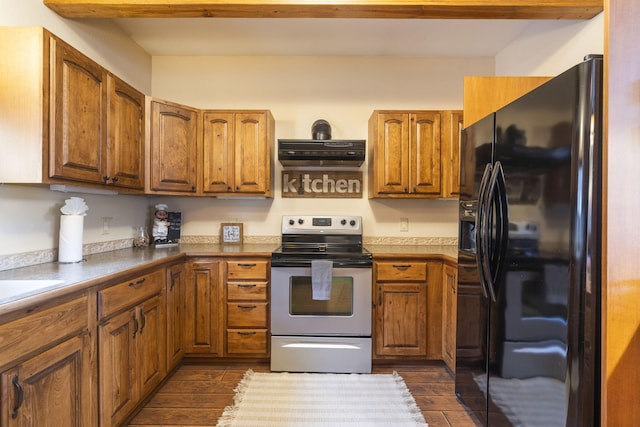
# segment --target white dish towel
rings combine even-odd
[[[332,284],[333,262],[330,260],[312,260],[311,265],[312,287],[312,300],[329,300],[330,298]]]

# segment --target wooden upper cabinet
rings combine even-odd
[[[550,77],[488,76],[466,76],[464,79],[464,99],[463,103],[464,117],[464,127],[467,127],[544,83],[552,78]]]
[[[421,194],[439,195],[441,187],[440,170],[441,172],[441,160],[440,156],[441,148],[441,114],[438,112],[419,112],[409,115],[410,121],[411,142],[410,147],[411,158],[410,163],[410,192]]]
[[[145,107],[143,94],[134,89],[64,41],[40,27],[1,27],[0,32],[0,49],[3,53],[0,63],[5,84],[0,92],[0,107],[3,117],[3,124],[0,128],[0,148],[4,155],[0,165],[0,182],[22,183],[70,184],[98,188],[106,188],[135,193],[143,191],[144,163],[144,127]]]
[[[174,103],[153,100],[151,104],[150,162],[150,192],[196,193],[197,187],[197,169],[196,164],[198,140],[198,126],[199,110]]]
[[[106,176],[106,89],[106,70],[61,40],[53,38],[53,63],[51,69],[51,85],[50,96],[52,101],[51,122],[50,127],[51,143],[49,147],[49,177],[66,179],[94,183],[103,183]]]
[[[412,198],[441,197],[442,187],[442,167],[441,162],[443,111],[375,111],[369,120],[370,155],[369,160],[369,197],[374,198]]]
[[[145,96],[117,77],[109,75],[107,79],[108,99],[109,109],[107,143],[108,141],[107,170],[108,181],[115,186],[139,189],[144,189],[144,172],[145,168],[144,155],[145,109]]]
[[[274,140],[274,119],[269,111],[235,111],[209,110],[203,112],[203,179],[202,192],[208,195],[246,195],[271,196],[271,146]]]
[[[462,111],[444,111],[442,119],[442,160],[441,164],[442,180],[442,192],[441,196],[444,198],[455,198],[459,196],[460,192],[460,166],[459,162],[460,156],[460,147],[463,124],[463,115]]]
[[[409,184],[409,119],[408,114],[399,112],[374,112],[369,121],[369,138],[373,151],[373,155],[369,157],[370,169],[369,177],[371,184],[369,190],[373,195],[378,196],[385,194],[404,194],[408,192]]]
[[[230,112],[212,112],[210,111],[203,114],[203,164],[203,192],[208,193],[223,193],[233,191],[234,150],[233,149],[234,127],[234,114]]]

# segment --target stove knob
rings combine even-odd
[[[292,219],[289,220],[289,225],[294,225],[295,221]]]
[[[346,219],[342,219],[341,221],[341,225],[344,225],[342,226],[346,225],[347,222]]]
[[[299,218],[298,220],[298,224],[302,225],[304,221],[302,218]]]
[[[352,219],[350,222],[350,224],[352,227],[356,225],[356,221]]]

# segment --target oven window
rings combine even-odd
[[[312,285],[310,276],[292,276],[290,279],[290,296],[289,307],[290,315],[349,316],[353,316],[353,278],[349,277],[333,277],[332,282],[330,300],[312,300]]]

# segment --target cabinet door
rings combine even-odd
[[[184,355],[184,334],[183,332],[185,324],[185,275],[183,265],[176,265],[168,268],[167,275],[167,284],[166,301],[167,307],[166,311],[167,339],[167,372],[175,368]]]
[[[144,142],[145,96],[115,76],[109,75],[107,79],[108,85],[108,102],[109,106],[108,125],[108,146],[107,159],[108,163],[106,183],[119,187],[144,190]]]
[[[91,349],[90,338],[87,333],[68,340],[30,359],[18,366],[2,374],[2,413],[0,424],[7,427],[32,426],[58,427],[59,426],[80,427],[96,425],[91,409],[95,398],[92,369],[90,359]]]
[[[269,142],[267,127],[267,113],[262,112],[235,113],[234,147],[235,153],[234,191],[242,193],[263,194],[270,192],[270,165]]]
[[[417,194],[440,195],[441,189],[441,181],[440,177],[441,163],[441,151],[440,136],[441,116],[439,112],[421,112],[409,115],[411,119],[410,136],[411,140],[410,145],[410,185],[409,192]]]
[[[220,270],[219,260],[195,261],[190,264],[189,279],[186,291],[186,303],[185,352],[194,353],[219,354],[221,350],[221,340],[220,326],[222,322],[222,301],[220,295],[219,278]]]
[[[234,131],[234,115],[230,112],[220,112],[210,111],[203,114],[203,192],[208,193],[224,193],[233,191],[234,149],[233,145]]]
[[[457,333],[456,338],[456,355],[457,359],[464,359],[466,363],[482,361],[484,357],[483,350],[486,346],[483,342],[486,338],[486,323],[487,319],[486,306],[482,292],[479,284],[473,285],[464,284],[460,283],[457,289],[457,305],[456,328]]]
[[[372,129],[376,136],[374,150],[373,181],[372,191],[376,194],[400,194],[409,192],[409,115],[405,113],[378,113],[374,121],[376,129]]]
[[[375,350],[377,356],[427,356],[427,283],[385,283],[377,285],[377,294]]]
[[[106,117],[106,70],[61,40],[55,38],[54,60],[52,64],[52,74],[50,96],[52,109],[50,118],[49,177],[96,183],[103,183],[106,175],[106,127],[104,121]]]
[[[442,160],[441,164],[442,172],[442,198],[454,198],[459,196],[460,192],[460,171],[459,158],[461,138],[463,126],[463,115],[462,111],[446,111],[443,115],[441,141],[442,139]]]
[[[456,342],[456,324],[457,302],[456,294],[457,282],[457,270],[454,266],[447,264],[443,264],[443,300],[444,311],[443,348],[444,361],[451,370],[455,372]]]
[[[150,185],[152,191],[191,193],[196,192],[197,166],[196,168],[197,153],[198,111],[187,107],[154,101],[151,104],[151,133],[150,138],[151,146]]]
[[[136,375],[140,385],[140,396],[146,396],[152,392],[165,376],[166,370],[166,349],[165,344],[166,328],[164,312],[164,299],[160,296],[155,296],[145,301],[138,307],[139,329],[136,338],[136,349],[138,357]]]
[[[137,315],[137,309],[132,309],[115,316],[105,323],[99,326],[99,346],[100,350],[99,371],[100,379],[99,383],[100,389],[100,426],[118,426],[136,405],[140,395],[139,388],[135,381],[136,363],[137,365],[136,338],[140,324]]]

